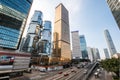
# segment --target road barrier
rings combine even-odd
[[[88,72],[86,75],[84,80],[88,80],[89,77],[94,69],[95,69],[96,65],[98,65],[98,62],[96,62],[93,66]]]

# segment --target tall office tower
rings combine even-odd
[[[82,55],[82,59],[87,59],[88,57],[87,49],[86,45],[86,41],[84,35],[80,35],[79,39],[80,37],[80,48]]]
[[[120,30],[120,0],[107,0],[107,2],[109,6],[114,17],[118,25],[118,26]]]
[[[0,48],[2,49],[4,48],[11,49],[15,50],[18,49],[20,42],[25,26],[28,14],[29,14],[29,11],[33,0],[0,0]]]
[[[93,60],[93,52],[92,48],[88,47],[87,48],[88,56],[88,60],[89,58],[92,63]]]
[[[108,51],[108,49],[106,48],[104,48],[104,51],[106,59],[109,59],[110,57]]]
[[[99,59],[100,59],[100,54],[98,48],[92,48],[93,50],[93,58],[95,61]]]
[[[35,53],[36,46],[37,48],[36,44],[41,36],[42,20],[42,12],[40,11],[35,11],[31,19],[31,22],[30,22],[28,30],[26,39],[23,47],[23,51],[29,52],[33,52],[34,51]]]
[[[46,54],[51,54],[51,22],[49,21],[44,21],[43,28],[41,32],[41,37],[38,42],[38,46],[40,51],[38,52],[44,54],[48,55]]]
[[[111,54],[111,56],[116,53],[116,50],[113,42],[109,32],[108,30],[104,30],[104,34],[106,39],[109,50]]]
[[[80,49],[80,42],[79,35],[79,31],[73,31],[71,32],[72,36],[72,58],[74,59],[78,59],[82,58],[82,57]]]
[[[53,50],[53,56],[56,57],[60,58],[60,60],[64,62],[65,61],[69,62],[71,60],[71,56],[70,43],[70,37],[69,22],[68,11],[67,10],[63,5],[61,2],[56,8],[55,11],[55,16],[54,31],[54,36],[53,45],[54,43]]]

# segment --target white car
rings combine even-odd
[[[87,72],[86,68],[83,73],[86,74]]]

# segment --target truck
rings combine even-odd
[[[3,79],[9,78],[8,79],[13,76],[18,75],[23,75],[23,72],[26,71],[30,70],[30,66],[31,54],[30,53],[16,52],[0,51],[0,80]]]

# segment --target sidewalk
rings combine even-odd
[[[113,80],[112,73],[110,72],[105,71],[105,76],[106,74],[105,80]]]

